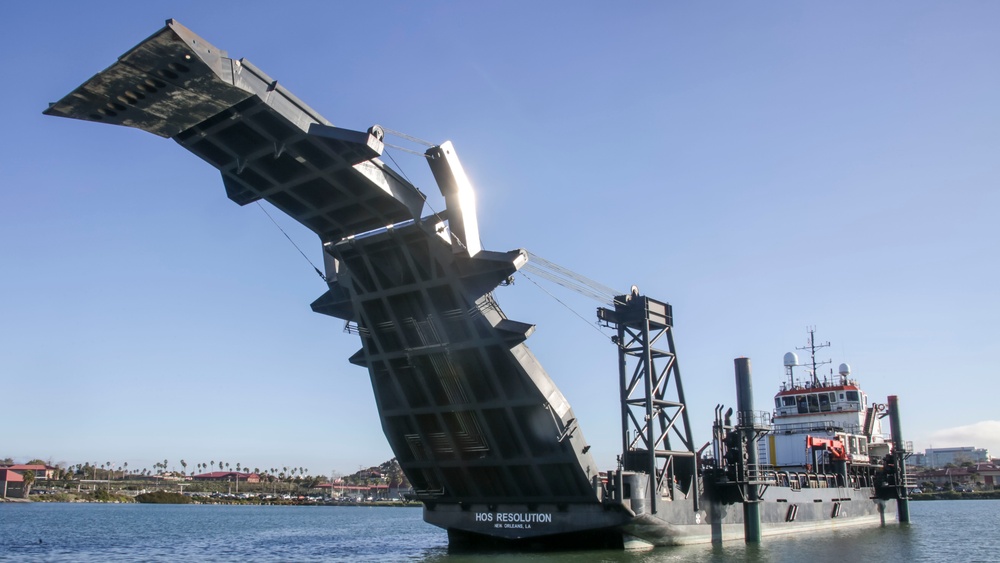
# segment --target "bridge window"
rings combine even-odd
[[[830,403],[830,395],[827,393],[820,393],[818,397],[820,409],[823,412],[828,412],[831,410]]]
[[[856,402],[859,400],[859,396],[858,391],[847,391],[847,400],[852,402]]]
[[[809,412],[814,413],[819,412],[819,400],[816,394],[807,395],[808,400]],[[829,410],[828,404],[826,409]]]

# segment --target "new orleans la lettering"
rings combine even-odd
[[[477,512],[475,515],[475,522],[482,522],[511,523],[552,523],[552,513],[533,513],[527,512],[523,513],[517,512],[499,512],[495,513],[485,512]]]

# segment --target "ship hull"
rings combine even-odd
[[[895,503],[873,499],[872,489],[849,490],[837,489],[795,490],[785,487],[770,487],[760,503],[761,535],[765,537],[839,529],[858,526],[877,526],[896,521]],[[625,548],[634,548],[719,542],[744,539],[744,505],[702,501],[703,510],[695,512],[689,502],[668,503],[655,514],[639,514],[622,527]]]
[[[741,503],[726,504],[703,497],[696,511],[692,499],[659,503],[656,513],[634,514],[622,505],[596,503],[583,505],[551,506],[537,505],[436,505],[432,508],[425,507],[424,517],[427,522],[448,530],[452,549],[481,549],[485,546],[499,548],[565,549],[606,548],[645,549],[654,547],[712,543],[744,539],[744,511]],[[786,487],[769,487],[761,501],[761,535],[765,537],[833,530],[862,526],[878,526],[896,522],[896,502],[874,499],[872,489],[793,489]]]

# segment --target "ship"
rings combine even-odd
[[[451,548],[637,548],[739,539],[754,543],[768,535],[908,520],[904,445],[899,430],[898,402],[892,396],[884,410],[868,404],[853,381],[791,381],[777,394],[774,412],[754,410],[749,358],[734,359],[738,410],[716,408],[712,441],[699,449],[694,442],[675,345],[672,306],[637,291],[614,292],[597,311],[596,322],[614,334],[607,352],[617,368],[621,411],[621,450],[615,467],[599,468],[572,407],[526,343],[536,326],[506,317],[493,292],[523,269],[547,266],[526,250],[488,251],[480,240],[474,189],[451,142],[430,144],[422,154],[446,203],[443,212],[426,211],[425,194],[382,159],[390,130],[375,124],[363,132],[337,127],[245,58],[237,60],[173,20],[42,112],[48,115],[137,128],[173,140],[220,172],[227,197],[242,206],[265,200],[316,234],[322,247],[324,291],[310,306],[316,312],[342,320],[361,348],[346,360],[368,370],[384,436],[423,507],[424,521],[447,530]],[[893,439],[882,441],[877,420],[890,415]]]

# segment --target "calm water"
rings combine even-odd
[[[488,556],[449,555],[444,531],[422,523],[420,508],[56,504],[0,504],[0,561],[268,561],[469,561],[473,560],[565,562],[572,561],[632,562],[744,561],[759,562],[964,561],[1000,561],[1000,500],[944,501],[910,503],[913,524],[766,540],[758,547],[748,547],[738,541],[718,546],[663,548],[641,553],[614,551]]]

